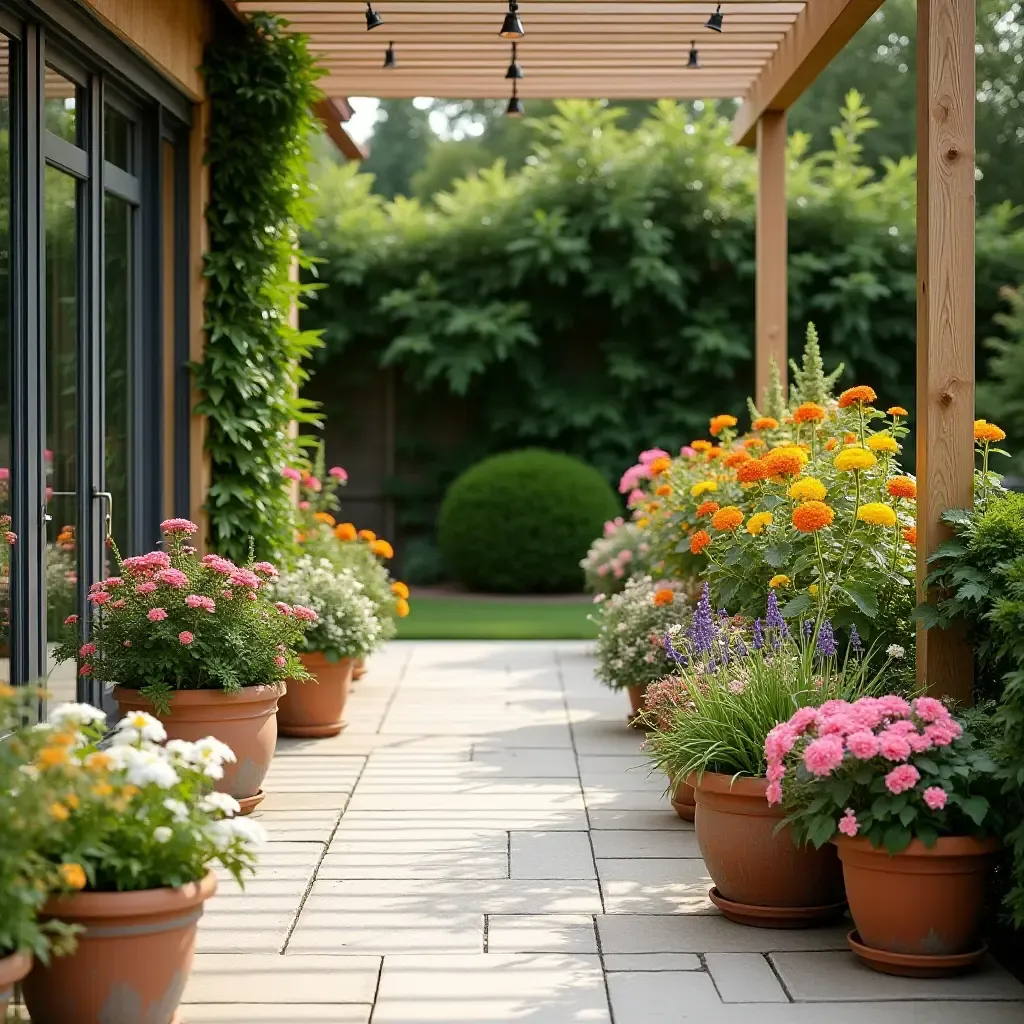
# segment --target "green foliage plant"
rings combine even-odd
[[[493,456],[470,468],[451,485],[441,509],[438,524],[439,546],[454,576],[473,591],[522,593],[577,592],[582,589],[583,575],[580,564],[594,536],[602,531],[604,522],[616,515],[620,507],[614,491],[597,470],[568,455],[533,448]]]
[[[272,603],[267,584],[279,571],[267,561],[242,566],[213,553],[200,558],[188,541],[197,529],[196,524],[178,519],[162,522],[165,549],[123,559],[114,548],[119,574],[91,585],[88,600],[96,611],[88,641],[84,643],[78,616],[69,616],[67,633],[54,652],[58,662],[77,661],[79,674],[141,691],[163,713],[170,711],[170,698],[175,690],[220,690],[230,694],[247,687],[309,677],[294,652],[302,645],[304,632],[318,618],[312,608]]]
[[[315,422],[311,404],[298,393],[308,374],[301,364],[319,344],[316,333],[297,329],[292,323],[293,308],[307,289],[295,279],[294,266],[311,266],[299,249],[299,233],[310,218],[308,168],[318,72],[304,37],[287,31],[281,19],[257,13],[229,38],[211,44],[202,67],[213,112],[206,157],[210,167],[210,200],[206,212],[210,243],[206,258],[206,343],[203,358],[193,369],[200,398],[194,410],[208,419],[206,444],[213,474],[207,502],[213,549],[241,561],[252,538],[258,557],[278,559],[293,543],[291,501],[279,469],[295,461],[305,438],[293,436],[293,425]]]

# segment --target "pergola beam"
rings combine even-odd
[[[786,178],[786,112],[766,111],[759,120],[757,127],[758,182],[756,220],[756,244],[755,403],[761,403],[770,380],[771,363],[776,363],[785,389],[788,367],[788,293],[787,273],[788,253]]]
[[[738,143],[749,147],[755,143],[757,124],[762,114],[768,110],[785,111],[795,102],[874,12],[881,6],[882,0],[815,0],[806,5],[746,95],[734,121],[733,138]]]

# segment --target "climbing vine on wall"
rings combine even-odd
[[[292,436],[291,425],[315,422],[314,406],[297,395],[307,375],[302,362],[320,343],[317,332],[301,331],[291,324],[290,313],[303,292],[291,268],[309,264],[298,248],[299,231],[309,223],[309,147],[314,124],[311,107],[319,94],[315,84],[319,74],[302,36],[286,32],[281,19],[257,14],[231,38],[209,46],[203,68],[212,109],[207,158],[210,168],[210,200],[206,212],[209,233],[204,360],[193,368],[201,398],[195,409],[208,417],[207,447],[213,468],[207,504],[212,547],[229,557],[243,557],[252,537],[258,557],[279,557],[292,541],[291,499],[281,476],[281,466],[294,461],[305,438]]]

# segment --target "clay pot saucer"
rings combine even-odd
[[[239,816],[245,816],[251,814],[259,804],[263,802],[265,795],[264,789],[260,788],[257,793],[251,796],[239,799],[238,802],[240,806]]]
[[[924,955],[896,953],[867,946],[861,943],[859,933],[854,929],[847,936],[848,945],[861,962],[870,968],[879,972],[903,977],[924,978],[933,978],[953,976],[964,973],[980,965],[988,955],[988,947],[983,942],[976,950],[956,955]]]
[[[730,920],[736,923],[756,927],[782,929],[796,929],[829,923],[841,917],[847,906],[845,900],[831,905],[812,907],[772,907],[738,903],[725,899],[714,886],[709,890],[709,897],[714,905]]]

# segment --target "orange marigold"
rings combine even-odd
[[[399,618],[404,618],[408,616],[410,612],[410,606],[408,600],[404,598],[398,598],[395,605],[395,609],[396,613]]]
[[[916,483],[912,478],[904,476],[896,476],[889,480],[887,484],[887,490],[890,496],[900,498],[911,500],[916,498]]]
[[[362,530],[358,531],[358,537],[368,542],[372,543],[377,539],[375,533],[367,528]]]
[[[711,501],[705,501],[696,509],[696,517],[701,518],[712,516],[718,512],[721,506],[717,502]]]
[[[324,512],[316,512],[314,515],[314,519],[329,526],[333,527],[336,521],[330,513]]]
[[[711,542],[711,536],[704,530],[698,530],[692,536],[690,540],[690,550],[692,554],[696,555],[701,553]]]
[[[857,435],[853,433],[848,432],[844,434],[843,442],[847,445],[857,443],[858,439]]]
[[[812,402],[805,402],[798,407],[794,413],[794,419],[796,423],[813,422],[821,422],[825,419],[826,411],[823,407],[816,403]]]
[[[657,476],[667,471],[671,466],[671,459],[665,455],[652,460],[649,466],[652,475]]]
[[[672,604],[674,599],[674,594],[673,590],[667,587],[657,589],[653,595],[652,600],[653,604],[659,607]]]
[[[336,525],[334,532],[336,538],[342,541],[351,541],[356,539],[357,533],[355,526],[350,521]]]
[[[710,461],[721,457],[725,454],[725,450],[719,446],[711,446],[706,453],[706,458]]]
[[[722,414],[710,418],[710,432],[712,436],[717,436],[725,429],[733,427],[737,425],[737,421],[736,417],[728,414]]]
[[[672,494],[672,489],[670,485],[667,484],[663,484],[656,487],[655,494],[662,497],[666,497]]]
[[[806,453],[797,446],[783,446],[767,453],[761,460],[766,468],[768,475],[773,477],[780,476],[795,476],[799,474],[808,461]]]
[[[725,465],[730,468],[735,468],[750,460],[752,458],[746,450],[740,450],[728,454],[723,460]]]
[[[752,421],[752,429],[757,430],[773,430],[778,429],[779,425],[778,421],[772,417],[760,417]]]
[[[744,520],[744,514],[737,506],[726,506],[718,510],[712,518],[712,525],[714,529],[724,532],[730,532],[739,528],[742,524]]]
[[[1004,440],[1006,436],[1005,432],[998,426],[988,422],[984,419],[979,419],[974,422],[974,440],[984,443],[997,442]]]
[[[833,451],[837,447],[839,442],[837,438],[833,437],[828,440],[825,445],[825,451]]]
[[[846,408],[858,403],[869,403],[873,402],[877,399],[877,395],[873,388],[869,386],[862,385],[850,388],[842,392],[838,401],[839,408]]]
[[[808,501],[797,506],[792,512],[792,521],[795,528],[799,531],[805,533],[812,533],[831,525],[834,519],[834,510],[822,501]]]
[[[912,526],[903,530],[902,536],[908,544],[916,547],[917,541],[917,531],[916,526]]]
[[[394,553],[392,545],[385,540],[380,539],[372,542],[371,547],[374,554],[383,559],[390,559],[394,557]]]
[[[701,452],[705,452],[709,450],[713,447],[710,441],[704,440],[695,440],[691,442],[690,447],[694,449],[694,451]]]
[[[900,406],[892,406],[887,411],[887,415],[894,417],[906,417],[909,415],[907,410]]]
[[[396,581],[392,583],[390,588],[392,593],[399,599],[408,599],[410,595],[410,591],[408,585],[400,581]]]
[[[763,460],[759,459],[753,459],[737,468],[736,474],[737,478],[740,483],[752,483],[764,480],[769,476],[769,472]]]
[[[765,442],[759,438],[748,438],[743,441],[743,445],[746,450],[760,448],[765,446]]]

